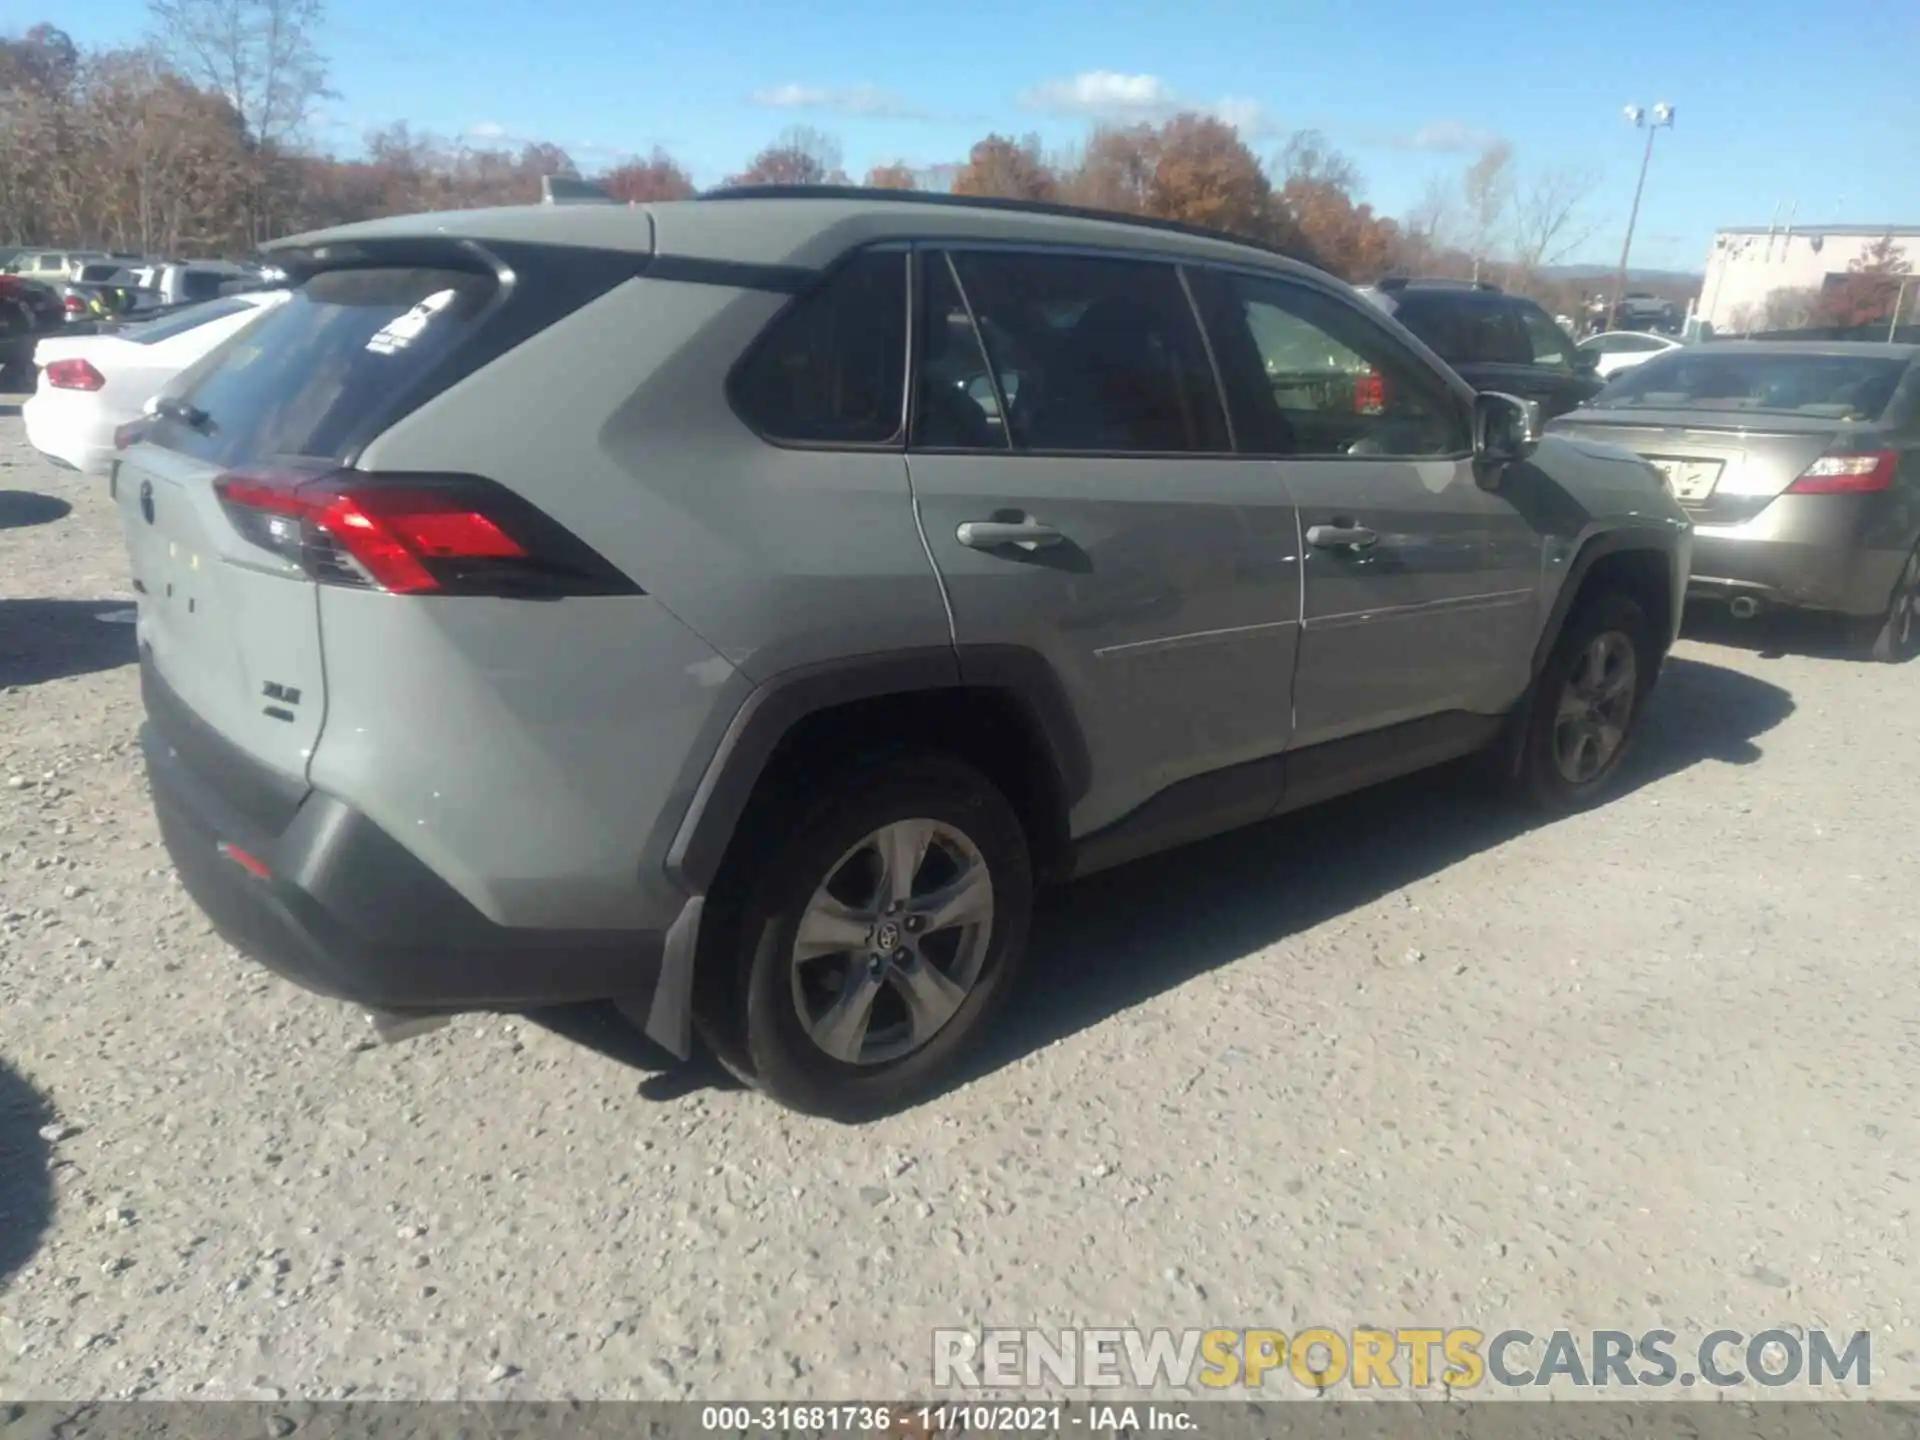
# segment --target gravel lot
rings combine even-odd
[[[1029,988],[976,1079],[932,1105],[863,1129],[798,1120],[697,1070],[670,1070],[600,1012],[470,1019],[405,1047],[371,1048],[360,1016],[268,977],[216,940],[171,877],[148,810],[134,739],[139,713],[131,625],[101,620],[131,602],[106,489],[41,463],[0,401],[0,1027],[0,1397],[864,1397],[927,1393],[933,1328],[960,1325],[1620,1327],[1873,1329],[1875,1396],[1920,1393],[1915,1097],[1920,897],[1913,889],[1919,672],[1852,662],[1809,627],[1722,628],[1681,644],[1642,735],[1631,793],[1592,816],[1531,830],[1456,774],[1422,778],[1113,874],[1054,897],[1042,918]]]

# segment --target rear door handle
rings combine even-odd
[[[1045,548],[1059,544],[1065,537],[1052,526],[1034,520],[1018,521],[979,521],[963,522],[957,527],[956,538],[962,546],[975,549],[991,549],[1011,545],[1029,549]]]
[[[1334,524],[1312,526],[1306,532],[1307,542],[1317,547],[1333,549],[1366,549],[1377,543],[1379,536],[1376,531],[1362,526]]]

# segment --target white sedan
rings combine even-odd
[[[1659,354],[1681,347],[1681,341],[1653,333],[1634,331],[1606,331],[1588,337],[1578,342],[1578,349],[1596,359],[1595,374],[1604,378],[1643,362]]]
[[[182,371],[283,300],[291,292],[272,289],[217,298],[103,334],[42,339],[34,349],[37,385],[21,409],[27,436],[34,448],[59,464],[88,473],[106,475],[115,454],[115,429],[140,417],[147,401]]]

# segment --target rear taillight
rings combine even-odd
[[[64,308],[68,315],[77,315],[86,313],[88,308],[87,303],[79,297],[70,295],[64,298]]]
[[[232,471],[216,481],[216,492],[241,536],[297,565],[316,582],[406,594],[483,595],[530,598],[641,593],[638,586],[578,538],[525,501],[492,481],[468,475],[379,475],[343,470],[326,472]]]
[[[1805,470],[1789,487],[1788,494],[1854,494],[1884,491],[1892,487],[1898,462],[1898,453],[1890,451],[1824,454]]]
[[[1386,389],[1383,376],[1376,370],[1369,369],[1356,378],[1354,407],[1356,415],[1382,415],[1386,408]]]
[[[88,362],[82,359],[64,359],[51,362],[43,369],[46,383],[56,389],[83,391],[99,391],[105,384],[105,377]]]

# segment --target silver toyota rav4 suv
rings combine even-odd
[[[1035,889],[1474,752],[1553,812],[1585,807],[1605,794],[1677,628],[1689,573],[1690,525],[1646,461],[1603,444],[1544,438],[1522,401],[1474,392],[1399,325],[1324,273],[1208,232],[1049,207],[878,192],[749,190],[643,207],[573,202],[375,221],[282,242],[293,298],[182,376],[123,439],[113,482],[137,588],[147,761],[163,836],[186,886],[224,935],[277,972],[395,1022],[608,998],[681,1057],[700,1035],[730,1068],[790,1107],[848,1117],[896,1107],[943,1084],[1016,979]]]

